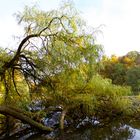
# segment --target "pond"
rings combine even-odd
[[[128,124],[127,124],[120,122],[112,122],[107,124],[105,125],[107,126],[98,126],[94,127],[92,126],[84,128],[85,127],[81,128],[73,133],[65,135],[67,134],[64,134],[63,136],[64,140],[140,140],[140,122],[132,122]],[[62,138],[58,139],[60,140]]]
[[[50,139],[59,140],[140,140],[140,122],[138,121],[127,121],[127,123],[123,121],[117,120],[118,121],[114,121],[104,124],[106,125],[95,125],[97,126],[87,125],[74,130],[72,129],[67,129],[62,133],[60,135],[59,131],[53,132],[52,133],[48,135],[31,132],[29,130],[29,133],[23,134],[19,136],[12,136],[7,139],[12,140],[46,140]]]

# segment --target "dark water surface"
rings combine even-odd
[[[75,132],[68,135],[65,135],[64,133],[64,140],[140,140],[140,126],[139,127],[136,125],[134,126],[133,124],[132,126],[128,124],[124,124],[117,122],[113,122],[103,127],[97,126],[99,127],[90,127],[82,128]],[[138,124],[140,125],[140,123]]]
[[[65,130],[63,133],[53,132],[49,135],[32,133],[31,132],[27,134],[20,136],[14,136],[7,138],[10,140],[140,140],[140,121],[129,121],[128,123],[124,123],[119,120],[115,121],[113,121],[109,123],[107,123],[103,126],[99,125],[95,126],[88,125],[74,130],[72,129]]]

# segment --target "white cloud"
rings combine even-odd
[[[108,55],[112,54],[123,55],[127,53],[128,51],[135,50],[140,51],[140,43],[139,39],[140,27],[140,19],[139,15],[140,11],[139,4],[140,6],[140,1],[138,0],[117,0],[119,1],[111,0],[103,0],[102,3],[102,5],[100,11],[96,9],[88,9],[88,10],[84,15],[84,16],[90,25],[92,25],[95,27],[101,24],[105,24],[106,25],[103,30],[103,38],[100,38],[101,43],[103,43],[105,50],[106,54]]]
[[[18,36],[22,35],[23,31],[22,28],[21,28],[17,25],[15,20],[13,19],[15,18],[9,17],[4,19],[0,22],[0,32],[1,30],[0,39],[0,47],[5,47],[3,48],[7,47],[12,48],[10,47],[15,48],[18,46],[14,46],[18,44],[16,42],[17,40],[14,41],[14,36]]]

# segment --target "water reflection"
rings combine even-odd
[[[7,139],[12,140],[49,140],[47,139],[56,140],[140,140],[140,122],[138,121],[133,121],[125,123],[120,122],[120,120],[119,120],[104,124],[103,126],[98,125],[94,126],[85,126],[78,129],[72,130],[74,129],[69,129],[64,131],[63,134],[60,135],[58,130],[55,131],[48,135],[44,134],[34,133],[31,134],[30,130],[29,133],[23,135],[17,136],[12,136]]]
[[[80,130],[74,132],[74,133],[69,134],[65,134],[58,139],[57,140],[63,139],[64,140],[140,140],[140,130],[132,128],[131,126],[121,123],[115,122],[113,122],[103,127],[100,126],[96,127],[92,128],[94,127],[83,128],[79,129]]]

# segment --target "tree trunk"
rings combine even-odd
[[[8,106],[3,106],[5,105],[1,106],[0,107],[0,113],[4,115],[8,115],[20,120],[23,122],[28,124],[39,130],[44,131],[48,131],[49,132],[53,130],[52,128],[48,127],[45,126],[40,123],[37,122],[32,119],[26,115],[25,116],[23,112],[22,114],[22,112],[19,108],[20,111],[13,110]]]
[[[64,128],[64,122],[65,116],[67,112],[67,109],[64,109],[61,114],[60,121],[60,129],[63,130]]]

